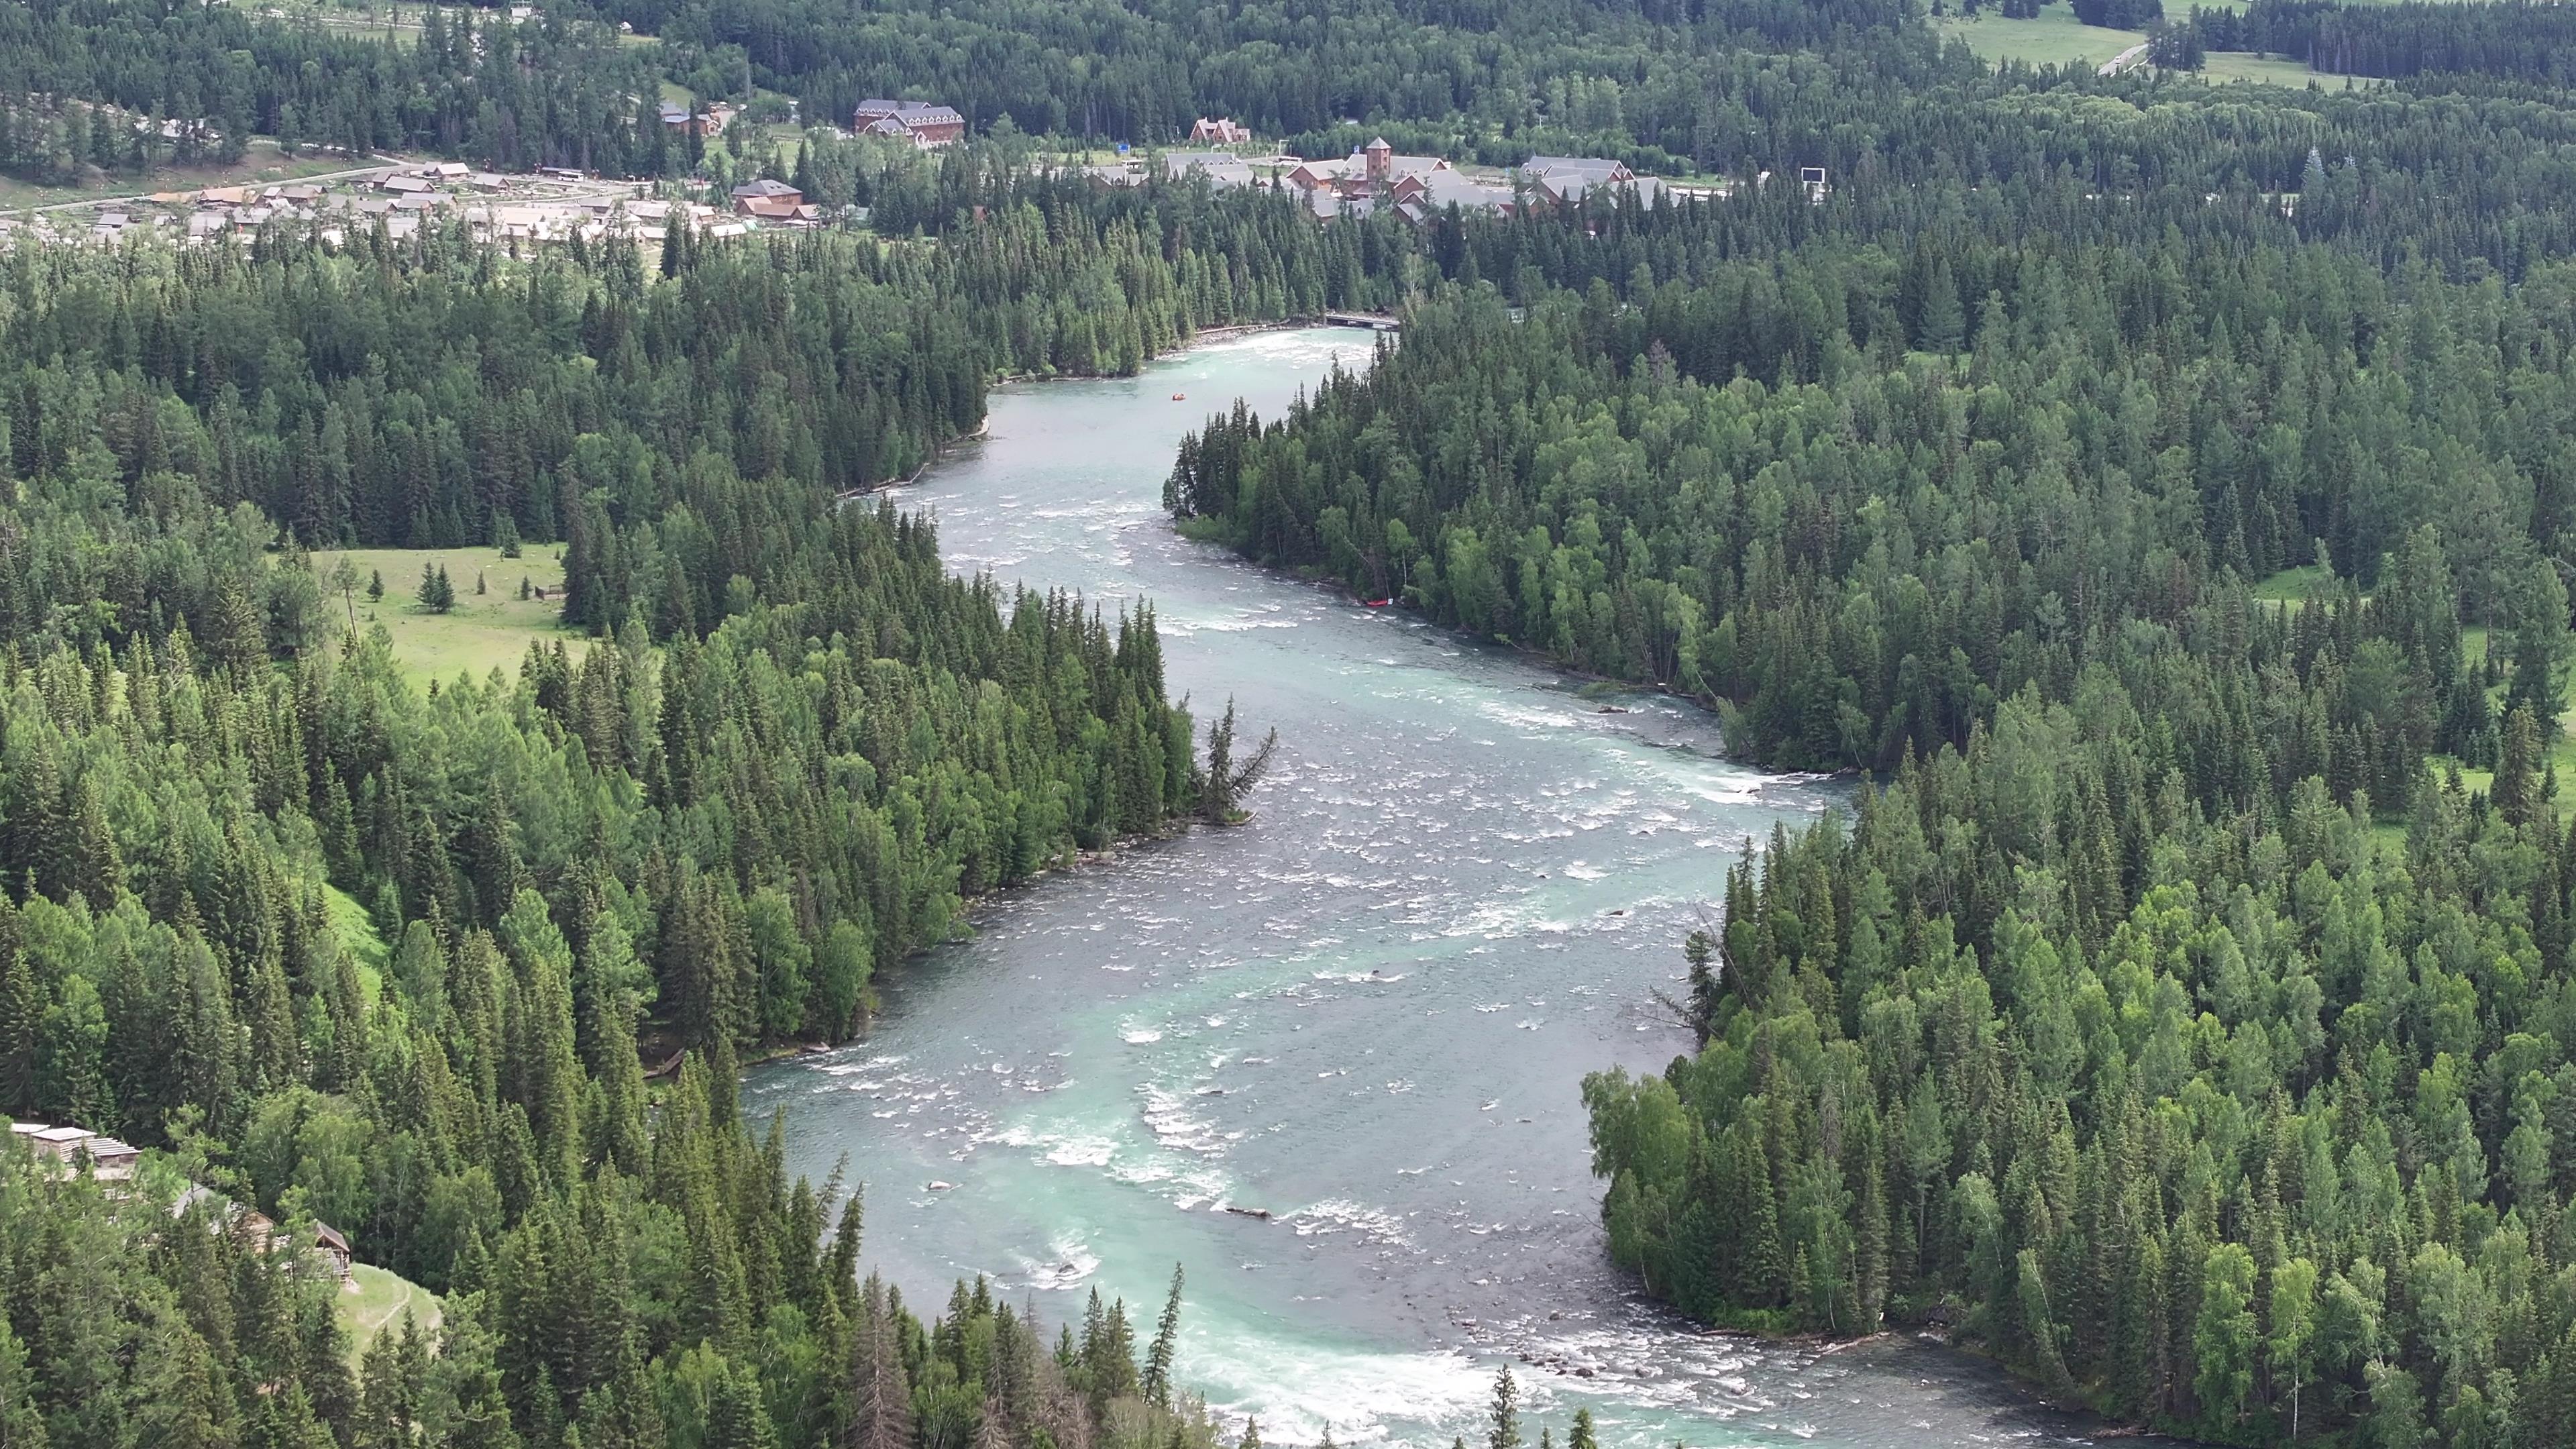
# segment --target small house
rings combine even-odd
[[[937,104],[872,98],[861,102],[853,112],[853,130],[860,134],[905,139],[924,151],[941,148],[962,139],[966,125],[963,115],[950,107]]]
[[[312,1226],[311,1242],[305,1247],[320,1261],[328,1265],[343,1280],[349,1278],[353,1262],[353,1253],[347,1237],[327,1223],[316,1221]]]

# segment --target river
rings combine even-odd
[[[1135,380],[1028,385],[995,395],[988,434],[894,496],[936,514],[951,566],[1116,604],[1151,597],[1165,633],[1168,679],[1206,718],[1232,696],[1253,728],[1278,727],[1284,747],[1243,828],[1197,831],[1018,891],[979,910],[974,938],[913,961],[878,984],[885,1008],[863,1043],[752,1072],[745,1105],[762,1116],[783,1106],[793,1169],[819,1178],[844,1156],[868,1185],[865,1256],[927,1314],[959,1275],[982,1273],[1056,1323],[1078,1318],[1088,1289],[1124,1297],[1144,1339],[1177,1261],[1188,1280],[1178,1377],[1234,1416],[1257,1413],[1267,1442],[1442,1444],[1475,1430],[1498,1363],[1516,1363],[1535,1438],[1589,1405],[1608,1445],[1938,1446],[2071,1441],[2083,1426],[2039,1409],[1983,1364],[1897,1339],[1834,1354],[1700,1331],[1643,1301],[1605,1259],[1578,1085],[1588,1071],[1658,1069],[1690,1044],[1650,995],[1681,984],[1680,941],[1746,842],[1835,806],[1837,786],[1763,774],[1723,760],[1712,718],[1651,693],[1590,691],[1515,656],[1260,570],[1174,534],[1158,505],[1179,435],[1241,396],[1269,417],[1334,364],[1366,366],[1368,334],[1329,330],[1256,333],[1162,361]]]

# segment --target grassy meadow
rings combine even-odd
[[[461,674],[479,680],[495,669],[513,676],[531,643],[561,641],[578,656],[585,637],[561,628],[559,597],[564,578],[560,544],[528,544],[519,559],[504,558],[496,547],[427,550],[369,549],[315,552],[312,557],[317,575],[322,578],[333,617],[348,626],[352,603],[330,592],[328,581],[343,556],[354,564],[362,584],[354,600],[355,625],[362,630],[382,625],[406,674],[416,682],[451,681]],[[446,614],[434,614],[417,602],[424,565],[445,565],[456,595],[453,608]],[[385,584],[382,600],[369,601],[363,583],[373,572]],[[520,598],[521,581],[558,597],[541,600]]]

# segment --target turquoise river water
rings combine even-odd
[[[952,567],[1159,609],[1171,686],[1207,716],[1232,695],[1253,727],[1279,727],[1284,749],[1244,828],[1195,832],[1048,880],[981,909],[975,934],[880,981],[886,1008],[863,1043],[752,1072],[746,1106],[785,1112],[794,1169],[819,1177],[843,1157],[867,1184],[866,1255],[920,1310],[935,1310],[958,1275],[981,1273],[1055,1323],[1079,1316],[1088,1289],[1123,1297],[1147,1334],[1175,1261],[1189,1279],[1179,1377],[1231,1415],[1258,1414],[1266,1441],[1445,1445],[1480,1415],[1497,1364],[1515,1363],[1536,1430],[1589,1405],[1612,1446],[2071,1444],[2088,1427],[2038,1408],[1983,1364],[1897,1338],[1836,1353],[1701,1331],[1645,1303],[1605,1259],[1578,1085],[1594,1069],[1657,1070],[1690,1043],[1649,994],[1680,982],[1679,942],[1748,840],[1835,806],[1837,786],[1762,774],[1724,760],[1712,718],[1654,694],[1601,699],[1523,659],[1261,570],[1175,536],[1158,504],[1179,435],[1241,396],[1270,416],[1333,365],[1366,366],[1367,333],[1297,330],[1222,341],[1152,366],[1141,379],[1013,388],[994,397],[989,434],[895,496],[936,514]]]

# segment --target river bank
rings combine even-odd
[[[1373,338],[1346,330],[1268,332],[1199,345],[1132,378],[996,393],[988,435],[897,495],[937,514],[952,570],[1109,600],[1154,599],[1172,687],[1282,730],[1282,756],[1246,827],[1182,833],[1100,871],[1070,870],[978,907],[973,936],[890,971],[868,1040],[749,1073],[746,1110],[785,1109],[790,1167],[820,1176],[845,1153],[868,1180],[869,1264],[918,1301],[973,1273],[1056,1324],[1078,1316],[1091,1289],[1147,1313],[1179,1261],[1189,1282],[1178,1376],[1272,1441],[1443,1445],[1475,1429],[1498,1363],[1548,1359],[1568,1367],[1530,1375],[1527,1433],[1589,1407],[1607,1444],[1626,1449],[1755,1444],[1966,1449],[2004,1435],[2071,1443],[2086,1430],[1961,1358],[1897,1341],[1852,1350],[1705,1332],[1642,1300],[1607,1262],[1578,1086],[1595,1069],[1658,1070],[1690,1040],[1645,1005],[1680,974],[1676,943],[1742,843],[1835,806],[1840,792],[1727,764],[1706,711],[1646,691],[1620,695],[1627,714],[1602,714],[1582,683],[1389,610],[1368,611],[1177,536],[1160,513],[1160,485],[1181,432],[1200,417],[1168,394],[1273,413],[1332,366],[1359,363]]]

